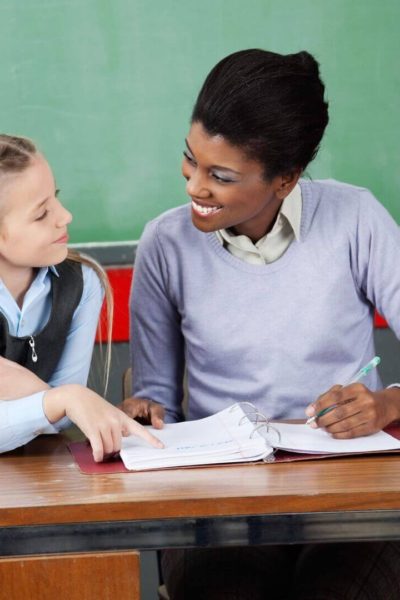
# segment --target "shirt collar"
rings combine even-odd
[[[54,265],[52,265],[48,267],[42,267],[39,269],[37,274],[34,280],[36,282],[39,284],[43,283],[49,271],[51,271],[55,276],[59,277],[59,273]],[[2,289],[5,287],[3,283],[1,277],[0,279],[0,289]]]
[[[280,215],[284,216],[292,227],[294,235],[297,241],[301,240],[300,239],[300,232],[302,209],[302,201],[301,188],[298,182],[290,193],[284,200],[281,206]]]
[[[34,280],[38,283],[42,283],[45,279],[49,272],[53,273],[55,276],[59,277],[58,271],[54,265],[52,265],[48,267],[41,267],[38,271],[37,275]]]
[[[275,233],[277,229],[282,227],[282,217],[286,220],[290,226],[297,241],[300,239],[300,232],[302,208],[302,198],[300,185],[297,183],[293,189],[285,199],[282,204],[276,220],[271,231],[258,241],[256,245],[257,245],[269,235]],[[248,239],[247,236],[238,236],[226,229],[222,229],[216,232],[218,238],[223,244],[223,240],[229,243],[232,243],[233,239],[239,237]],[[250,239],[250,245],[249,250],[253,245]]]

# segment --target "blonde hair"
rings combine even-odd
[[[5,134],[0,134],[0,174],[17,173],[26,169],[30,164],[34,155],[38,152],[33,142],[27,138],[18,137]]]
[[[105,358],[105,368],[103,381],[104,389],[104,395],[106,394],[108,386],[111,362],[112,327],[113,322],[114,304],[113,294],[106,272],[99,263],[92,258],[69,248],[67,258],[72,261],[85,265],[93,269],[99,278],[105,294],[107,322],[107,331],[106,335],[107,341],[107,348]],[[102,336],[101,319],[99,319],[98,328],[98,335],[100,342],[100,349],[102,349]]]
[[[0,176],[8,174],[19,173],[29,167],[38,151],[35,145],[30,139],[22,137],[4,134],[0,134]],[[105,360],[104,383],[104,396],[108,387],[111,359],[111,351],[113,312],[114,303],[112,291],[106,273],[99,263],[90,257],[83,255],[76,251],[68,250],[68,254],[67,258],[75,262],[86,265],[94,270],[98,277],[104,290],[107,309],[107,348]],[[98,328],[99,336],[101,343],[101,323],[99,318]]]

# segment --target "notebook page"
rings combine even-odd
[[[123,460],[125,467],[131,470],[145,470],[191,466],[237,463],[256,461],[263,459],[266,453],[265,446],[256,448],[248,449],[246,456],[234,452],[230,453],[218,453],[205,455],[199,454],[195,454],[188,456],[183,455],[177,456],[170,456],[164,459],[162,456],[151,459],[143,460],[136,460],[135,456],[130,454],[129,451],[125,454]]]
[[[400,449],[400,441],[391,436],[383,431],[367,436],[345,440],[337,439],[332,437],[325,431],[321,429],[314,429],[305,424],[299,424],[277,423],[273,422],[273,426],[281,433],[281,438],[279,442],[277,436],[272,431],[268,438],[275,448],[290,451],[304,453],[320,453],[324,454],[331,453],[335,454],[346,453],[367,453],[373,451],[385,451],[389,450]]]
[[[181,423],[167,424],[160,430],[156,430],[151,427],[147,428],[164,443],[165,448],[161,449],[153,448],[142,439],[132,436],[122,439],[121,457],[126,467],[133,470],[151,468],[159,468],[171,466],[185,466],[195,464],[211,464],[227,462],[239,462],[253,460],[258,460],[271,453],[272,449],[267,446],[264,437],[256,432],[252,437],[254,426],[246,417],[239,404],[208,417],[195,421],[189,421]]]

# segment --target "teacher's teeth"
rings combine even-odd
[[[220,206],[208,207],[202,206],[198,204],[194,201],[192,199],[192,206],[194,210],[202,214],[209,214],[217,212],[221,208]]]

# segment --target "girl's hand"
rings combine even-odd
[[[20,398],[32,394],[49,389],[49,386],[36,375],[26,368],[13,361],[0,356],[0,400],[7,400]]]
[[[161,404],[147,399],[131,397],[124,400],[118,407],[131,418],[140,420],[141,423],[146,424],[151,424],[155,429],[160,429],[164,426],[165,410]]]
[[[121,436],[137,435],[157,448],[164,448],[162,442],[155,437],[142,426],[127,416],[119,409],[108,402],[91,390],[80,385],[73,384],[51,389],[44,394],[44,411],[49,421],[53,423],[66,416],[79,427],[88,439],[92,447],[94,460],[100,463],[106,456],[113,455],[121,450]]]
[[[356,383],[343,387],[338,385],[333,387],[317,399],[315,403],[309,405],[306,410],[307,417],[311,417],[325,409],[334,406],[333,410],[318,418],[311,426],[323,428],[335,438],[346,439],[369,435],[377,432],[400,418],[400,388],[391,388],[373,392],[360,383]]]

